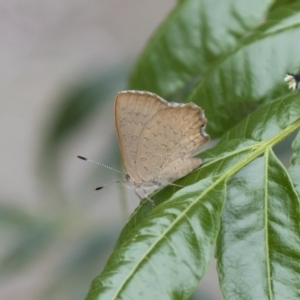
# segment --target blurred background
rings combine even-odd
[[[0,128],[1,144],[1,156],[0,233],[1,237],[0,258],[0,299],[10,300],[45,299],[84,299],[91,282],[101,271],[127,218],[140,200],[122,187],[112,185],[96,193],[93,188],[118,178],[118,174],[100,167],[77,159],[75,155],[82,155],[121,170],[121,161],[114,128],[113,105],[115,94],[120,90],[126,89],[127,78],[139,53],[152,33],[175,4],[174,0],[158,1],[122,0],[74,1],[66,0],[42,1],[0,0],[0,66],[1,124]],[[214,260],[209,270],[192,299],[216,300],[222,299],[219,289]]]

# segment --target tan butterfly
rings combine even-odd
[[[202,109],[193,103],[184,104],[168,102],[157,95],[149,92],[137,91],[122,91],[117,94],[114,107],[115,113],[115,123],[121,152],[126,173],[125,177],[119,183],[129,187],[133,188],[137,195],[141,198],[137,192],[142,189],[145,193],[147,198],[147,191],[152,191],[158,187],[167,185],[184,176],[201,165],[202,159],[193,157],[198,152],[200,146],[204,144],[209,140],[209,136],[205,132],[205,126],[207,122]]]

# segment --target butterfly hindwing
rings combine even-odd
[[[209,136],[203,133],[201,129],[207,123],[201,108],[192,103],[186,104],[169,103],[169,106],[157,112],[145,125],[140,135],[137,154],[137,172],[141,179],[145,181],[163,181],[166,183],[171,182],[185,175],[201,164],[201,159],[193,158],[200,146],[208,141]]]

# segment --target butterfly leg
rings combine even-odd
[[[143,190],[144,192],[144,199],[149,202],[150,202],[153,208],[155,205],[154,201],[150,198],[145,190]]]
[[[155,207],[155,204],[153,200],[146,194],[144,195],[146,196],[144,196],[147,202],[148,201],[151,203],[152,207]]]
[[[142,199],[144,198],[140,196],[134,188],[135,195],[136,194],[141,201]]]
[[[142,202],[144,198],[145,200],[150,202],[154,208],[155,204],[154,201],[149,197],[145,190],[143,190],[145,194],[144,197],[140,196],[137,192],[138,191],[134,190],[135,194],[140,198],[141,202]]]
[[[167,184],[173,186],[178,187],[182,187],[180,188],[184,187],[184,186],[172,183],[169,183]]]

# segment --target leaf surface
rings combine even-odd
[[[286,84],[283,80],[287,72],[295,72],[300,64],[299,47],[298,38],[300,34],[300,4],[297,3],[288,7],[279,9],[270,14],[268,21],[257,29],[253,34],[241,42],[239,47],[229,54],[216,64],[209,69],[203,76],[201,81],[196,84],[187,101],[196,103],[204,108],[206,116],[209,120],[207,130],[212,137],[221,136],[249,114],[249,112],[259,108],[260,105],[272,101],[278,97],[287,93],[288,89]]]
[[[272,1],[268,0],[255,0],[251,1],[243,0],[225,0],[216,2],[209,0],[186,0],[178,2],[176,6],[150,39],[139,59],[130,79],[130,89],[147,90],[156,93],[163,97],[168,97],[173,94],[178,93],[180,89],[187,88],[196,80],[201,77],[205,69],[219,58],[230,49],[236,45],[238,40],[247,32],[257,26],[265,15]]]
[[[223,261],[230,262],[228,255],[236,255],[247,260],[247,256],[242,252],[235,252],[234,243],[231,247],[222,238],[223,226],[233,226],[235,222],[225,221],[220,216],[226,195],[234,200],[234,195],[245,195],[256,200],[241,215],[244,226],[241,230],[238,245],[245,243],[242,249],[246,252],[247,245],[255,247],[253,240],[260,238],[263,243],[257,242],[257,254],[260,259],[259,268],[254,268],[258,278],[266,276],[257,289],[247,291],[248,299],[255,299],[256,292],[263,297],[273,296],[276,300],[282,295],[297,295],[298,283],[295,279],[299,276],[299,235],[299,212],[298,197],[286,171],[278,161],[271,149],[276,144],[300,127],[300,117],[299,94],[293,94],[276,101],[253,113],[226,135],[218,146],[201,154],[206,164],[177,182],[185,187],[176,192],[176,187],[169,187],[158,192],[152,198],[157,206],[150,212],[143,209],[148,203],[140,205],[124,228],[116,247],[103,271],[92,283],[87,299],[134,299],[138,298],[161,299],[186,299],[193,291],[204,274],[208,264],[212,248],[217,238],[221,220],[222,224],[217,253],[219,264],[221,286],[231,275]],[[240,266],[235,275],[236,282],[254,283],[248,281],[248,274],[241,272],[244,264],[235,264],[234,256],[231,260],[233,268]],[[224,288],[225,299],[231,299],[236,284]],[[249,179],[234,180],[246,172],[249,167],[252,171]],[[286,240],[284,233],[289,233],[291,240]],[[285,266],[280,265],[281,256],[283,260]],[[239,222],[239,216],[235,215],[235,221]],[[241,285],[239,296],[244,291]],[[287,199],[283,205],[282,198]],[[260,189],[255,190],[258,184]],[[256,234],[253,238],[252,231]],[[226,218],[226,206],[224,212]]]
[[[263,156],[254,160],[229,180],[226,203],[222,214],[221,229],[218,242],[218,250],[216,255],[218,259],[218,270],[221,288],[225,299],[299,299],[300,295],[300,261],[299,198],[294,189],[287,172],[270,148],[267,148]]]

